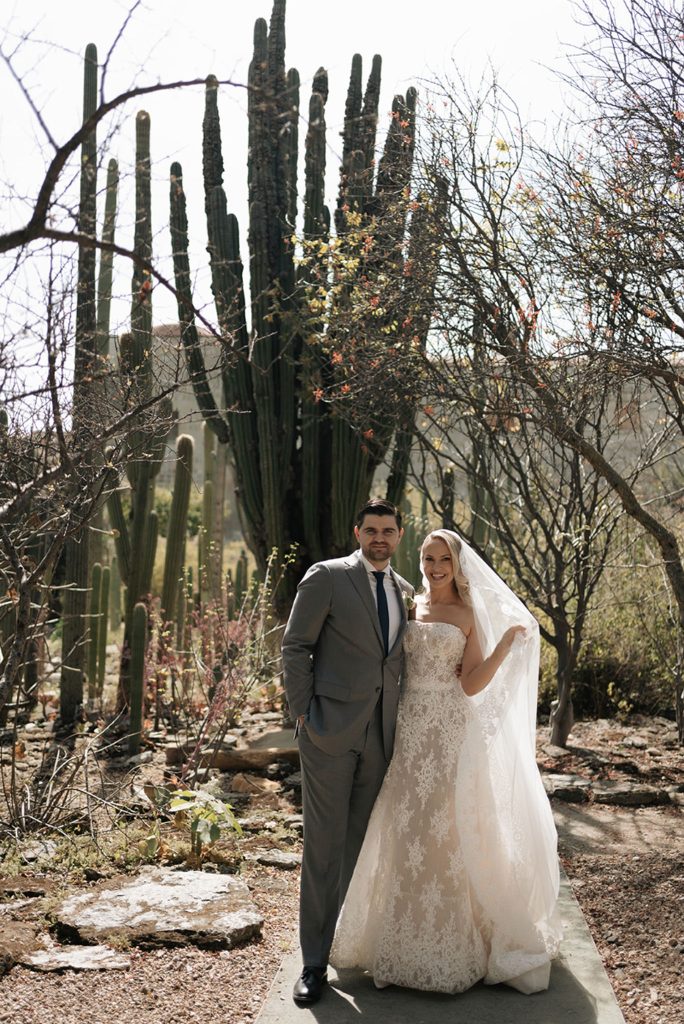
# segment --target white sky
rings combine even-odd
[[[486,72],[490,62],[518,104],[524,120],[544,121],[562,110],[562,88],[550,69],[561,66],[564,47],[584,35],[574,22],[571,0],[483,0],[470,4],[446,0],[343,0],[289,0],[287,15],[287,64],[298,68],[302,80],[301,109],[306,113],[312,75],[321,64],[328,69],[330,86],[328,105],[328,194],[334,202],[340,127],[352,53],[362,52],[365,78],[374,52],[383,55],[382,111],[389,111],[392,95],[454,66],[474,83]],[[139,7],[117,48],[107,80],[107,97],[131,85],[208,75],[246,82],[255,18],[270,16],[270,0],[147,0]],[[96,42],[102,62],[131,5],[125,0],[3,0],[4,48],[13,49],[18,37],[30,32],[34,40],[22,45],[16,60],[25,82],[57,141],[62,142],[79,126],[82,102],[82,55],[87,42]],[[151,98],[144,104],[151,114],[154,173],[153,217],[157,256],[168,253],[168,167],[175,158],[183,164],[189,208],[193,267],[200,272],[199,292],[206,288],[205,230],[201,186],[201,131],[203,88]],[[51,151],[22,95],[4,68],[0,70],[0,218],[5,227],[19,225],[28,211],[15,197],[34,195]],[[244,92],[223,87],[220,99],[228,203],[246,232],[246,125]],[[135,106],[126,109],[105,158],[117,156],[124,177],[133,163]],[[124,245],[132,244],[131,180],[123,182],[117,240]],[[174,305],[156,290],[155,322],[176,319]],[[114,290],[126,294],[131,271],[119,263]],[[122,323],[126,315],[123,298],[115,314]]]

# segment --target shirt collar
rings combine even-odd
[[[388,575],[390,574],[390,567],[389,563],[385,566],[384,570],[380,570],[368,560],[360,552],[360,559],[364,565],[368,573],[371,574],[376,572],[381,571]]]

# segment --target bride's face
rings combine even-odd
[[[431,590],[451,588],[454,582],[454,572],[451,555],[445,542],[439,539],[435,539],[428,542],[425,546],[422,553],[422,563],[423,571],[428,581]]]

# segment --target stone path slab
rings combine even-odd
[[[83,945],[79,946],[60,946],[52,945],[45,949],[39,950],[25,957],[21,962],[27,967],[47,972],[68,969],[82,971],[120,970],[129,968],[131,964],[131,957],[104,946]]]
[[[291,997],[292,987],[301,967],[297,940],[293,939],[294,951],[286,956],[255,1024],[343,1024],[497,1024],[624,1024],[624,1018],[617,1004],[607,976],[580,909],[572,893],[568,880],[564,878],[561,887],[560,906],[564,927],[564,937],[560,958],[553,964],[549,991],[526,997],[504,986],[488,987],[480,984],[462,995],[450,996],[421,993],[392,986],[378,992],[367,975],[351,971],[329,972],[329,983],[320,1002],[310,1009],[296,1007]]]
[[[55,916],[61,930],[76,934],[82,942],[100,942],[115,934],[133,943],[172,944],[188,942],[203,946],[230,947],[260,935],[264,919],[252,900],[248,887],[244,881],[231,875],[216,875],[198,871],[181,871],[165,868],[147,868],[131,879],[115,885],[107,884],[94,891],[81,892],[69,897],[57,908]]]

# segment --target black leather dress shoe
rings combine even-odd
[[[327,976],[325,968],[314,966],[305,966],[293,989],[293,999],[297,1004],[305,1006],[312,1005],[317,1002],[321,998],[323,986],[327,981]]]

